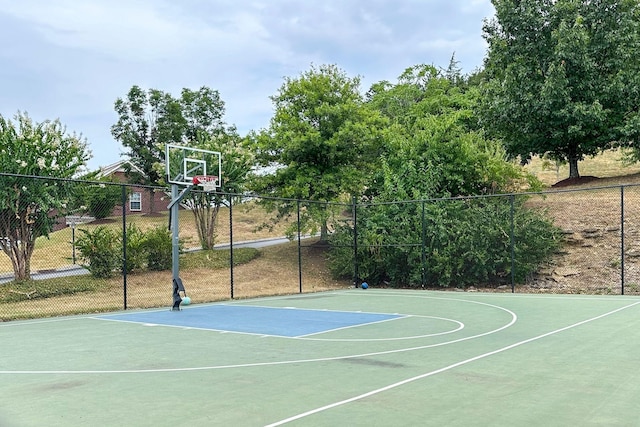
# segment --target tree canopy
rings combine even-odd
[[[344,71],[333,65],[314,66],[296,78],[286,78],[278,93],[271,97],[275,110],[269,128],[256,137],[254,147],[258,160],[262,166],[273,166],[274,171],[260,178],[254,188],[259,193],[281,197],[330,202],[362,190],[371,171],[378,162],[381,143],[381,129],[386,121],[379,113],[366,105],[360,90],[360,77],[348,77]],[[315,217],[325,231],[326,211],[310,208],[305,214]],[[281,215],[286,215],[292,206],[280,204]]]
[[[509,153],[527,162],[532,155],[547,155],[555,160],[569,162],[571,178],[579,176],[578,161],[612,147],[637,145],[640,126],[640,64],[637,59],[640,52],[640,3],[636,0],[492,0],[496,10],[495,18],[484,23],[484,36],[489,45],[485,66],[487,82],[480,111],[483,116],[483,127],[503,139]]]
[[[187,88],[182,89],[179,97],[175,98],[171,94],[155,89],[143,90],[137,86],[133,86],[125,99],[117,99],[114,106],[120,118],[112,128],[112,135],[129,149],[128,155],[132,162],[142,173],[129,169],[128,174],[134,182],[157,185],[165,183],[165,144],[184,145],[195,148],[221,152],[223,156],[223,180],[224,190],[231,192],[243,190],[245,181],[251,167],[251,158],[245,148],[235,126],[229,126],[224,122],[225,104],[216,90],[204,86],[195,91]],[[216,219],[222,200],[218,195],[194,191],[184,199],[194,213],[201,246],[207,250],[214,246]]]
[[[47,235],[51,232],[56,216],[63,213],[70,195],[69,184],[64,181],[53,181],[49,179],[37,179],[14,176],[0,176],[0,249],[11,259],[16,280],[28,280],[30,276],[30,261],[35,245],[36,238]],[[40,176],[50,178],[71,178],[77,175],[85,165],[90,156],[86,142],[80,135],[67,133],[66,128],[57,120],[46,120],[39,123],[34,121],[25,113],[17,113],[13,122],[0,116],[0,169],[3,173]]]

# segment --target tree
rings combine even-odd
[[[166,143],[187,144],[196,139],[198,132],[204,132],[215,136],[225,132],[225,124],[222,120],[225,109],[218,92],[207,87],[201,87],[197,92],[186,88],[182,90],[180,98],[174,98],[171,94],[155,89],[144,90],[137,86],[133,86],[124,99],[118,98],[115,103],[115,110],[119,116],[117,123],[112,126],[111,132],[115,139],[128,149],[127,155],[137,170],[126,163],[127,175],[132,182],[151,186],[164,184],[164,151]],[[155,207],[150,206],[152,213]],[[153,193],[153,187],[148,190]],[[151,197],[151,204],[155,199]]]
[[[255,150],[259,161],[263,166],[275,166],[274,171],[262,177],[254,189],[262,194],[287,198],[305,199],[317,202],[333,202],[345,195],[354,194],[362,190],[367,177],[378,161],[381,131],[384,121],[380,114],[366,106],[359,91],[360,77],[348,77],[345,72],[333,65],[323,65],[318,67],[313,67],[296,78],[287,78],[276,95],[271,97],[275,110],[270,127],[256,138]],[[322,239],[326,238],[328,213],[326,204],[312,204],[302,214],[320,224]],[[279,209],[279,216],[285,216],[292,211],[293,204],[271,203],[270,207]]]
[[[395,84],[384,82],[374,84],[368,94],[368,103],[388,117],[390,124],[385,132],[385,150],[384,167],[379,169],[377,186],[368,185],[372,194],[385,185],[396,185],[394,200],[473,195],[513,190],[522,186],[530,178],[514,165],[506,161],[505,154],[498,142],[487,138],[481,128],[474,110],[480,98],[477,86],[470,85],[464,75],[453,79],[448,72],[444,74],[431,65],[417,65],[406,69]]]
[[[200,149],[221,152],[223,160],[222,186],[225,193],[239,194],[244,190],[244,186],[253,164],[253,159],[234,127],[230,127],[223,132],[219,132],[214,136],[204,132],[198,133],[195,140],[188,145]],[[194,190],[181,202],[190,209],[194,216],[199,239],[202,249],[213,249],[215,244],[217,219],[221,207],[225,202],[225,195],[215,192],[206,192]]]
[[[441,73],[433,66],[419,65],[407,69],[394,84],[383,82],[374,85],[368,94],[369,103],[388,117],[390,124],[385,133],[385,155],[380,169],[363,198],[364,206],[357,211],[358,273],[368,281],[389,283],[403,286],[430,285],[453,286],[502,280],[511,269],[509,235],[502,230],[509,230],[511,210],[509,199],[488,198],[463,200],[446,198],[512,191],[526,185],[527,175],[516,165],[507,161],[500,142],[486,138],[479,125],[473,110],[479,99],[478,89],[463,76],[452,78],[450,73]],[[521,202],[513,206],[525,229],[517,229],[517,235],[526,237],[528,252],[519,254],[516,276],[519,280],[530,272],[555,249],[557,232],[543,216],[526,210]],[[350,224],[339,227],[332,235],[331,268],[337,275],[351,275],[354,263],[352,243],[355,231]],[[526,235],[526,226],[533,237]]]
[[[241,140],[235,127],[226,125],[224,121],[225,106],[218,92],[207,87],[202,87],[196,91],[186,88],[182,89],[179,99],[169,94],[153,88],[145,92],[135,85],[129,92],[126,100],[118,99],[114,105],[120,117],[118,121],[112,128],[112,135],[130,150],[128,154],[133,164],[141,170],[142,174],[130,170],[128,174],[136,182],[149,185],[164,184],[165,158],[165,147],[168,143],[215,151],[223,152],[223,184],[226,191],[241,190],[250,168],[250,156],[242,147]],[[214,248],[216,218],[222,201],[221,196],[194,191],[185,200],[194,214],[201,244],[204,249]]]
[[[492,0],[496,10],[495,18],[484,24],[484,36],[490,46],[485,63],[487,82],[483,96],[484,101],[481,109],[484,126],[493,134],[503,139],[509,153],[525,162],[533,155],[545,155],[555,161],[568,161],[570,168],[570,177],[579,177],[578,162],[584,158],[616,146],[637,146],[640,139],[640,65],[637,60],[640,50],[640,5],[638,0]]]
[[[70,193],[69,183],[64,182],[4,175],[0,177],[0,248],[11,260],[16,280],[30,280],[30,261],[37,237],[49,235],[55,221],[55,215],[63,212]],[[79,135],[67,133],[65,127],[57,120],[38,123],[31,120],[27,114],[18,112],[13,121],[0,117],[0,170],[4,173],[41,176],[51,178],[71,178],[77,174],[90,157],[85,140]]]

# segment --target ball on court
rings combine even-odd
[[[368,289],[369,286],[368,285],[366,282],[364,282],[361,284],[361,288],[364,289]]]
[[[190,297],[185,296],[182,300],[182,304],[184,305],[188,305],[192,302],[191,301]]]

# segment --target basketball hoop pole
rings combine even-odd
[[[179,205],[181,200],[190,192],[193,187],[192,185],[185,188],[179,193],[177,184],[172,184],[171,188],[172,200],[168,207],[170,212],[170,221],[169,226],[172,231],[172,261],[173,303],[172,310],[179,310],[182,299],[179,292],[183,292],[186,297],[186,292],[179,275]]]

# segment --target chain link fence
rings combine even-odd
[[[207,243],[195,211],[184,206],[179,210],[180,276],[192,303],[313,292],[351,287],[365,281],[374,286],[554,293],[640,294],[640,188],[635,185],[495,196],[382,203],[356,201],[326,204],[306,201],[217,193],[218,206],[206,214],[215,222],[212,251],[201,249]],[[38,211],[37,196],[21,211],[6,201],[0,210],[0,232],[2,239],[0,258],[0,320],[155,307],[170,307],[172,303],[171,233],[169,223],[170,190],[164,187],[150,187],[117,182],[95,182],[0,174],[2,184],[25,194],[48,187],[65,200],[47,212]],[[539,219],[522,213],[529,210],[540,212],[553,224],[559,242],[552,255],[539,264],[526,266],[529,259],[538,255],[534,240],[541,231]],[[18,224],[36,225],[43,220],[43,214],[53,230],[48,237],[38,237],[32,249],[10,230]],[[22,264],[16,263],[17,251],[30,254]],[[29,280],[18,280],[26,268]],[[23,224],[19,215],[29,216]]]

